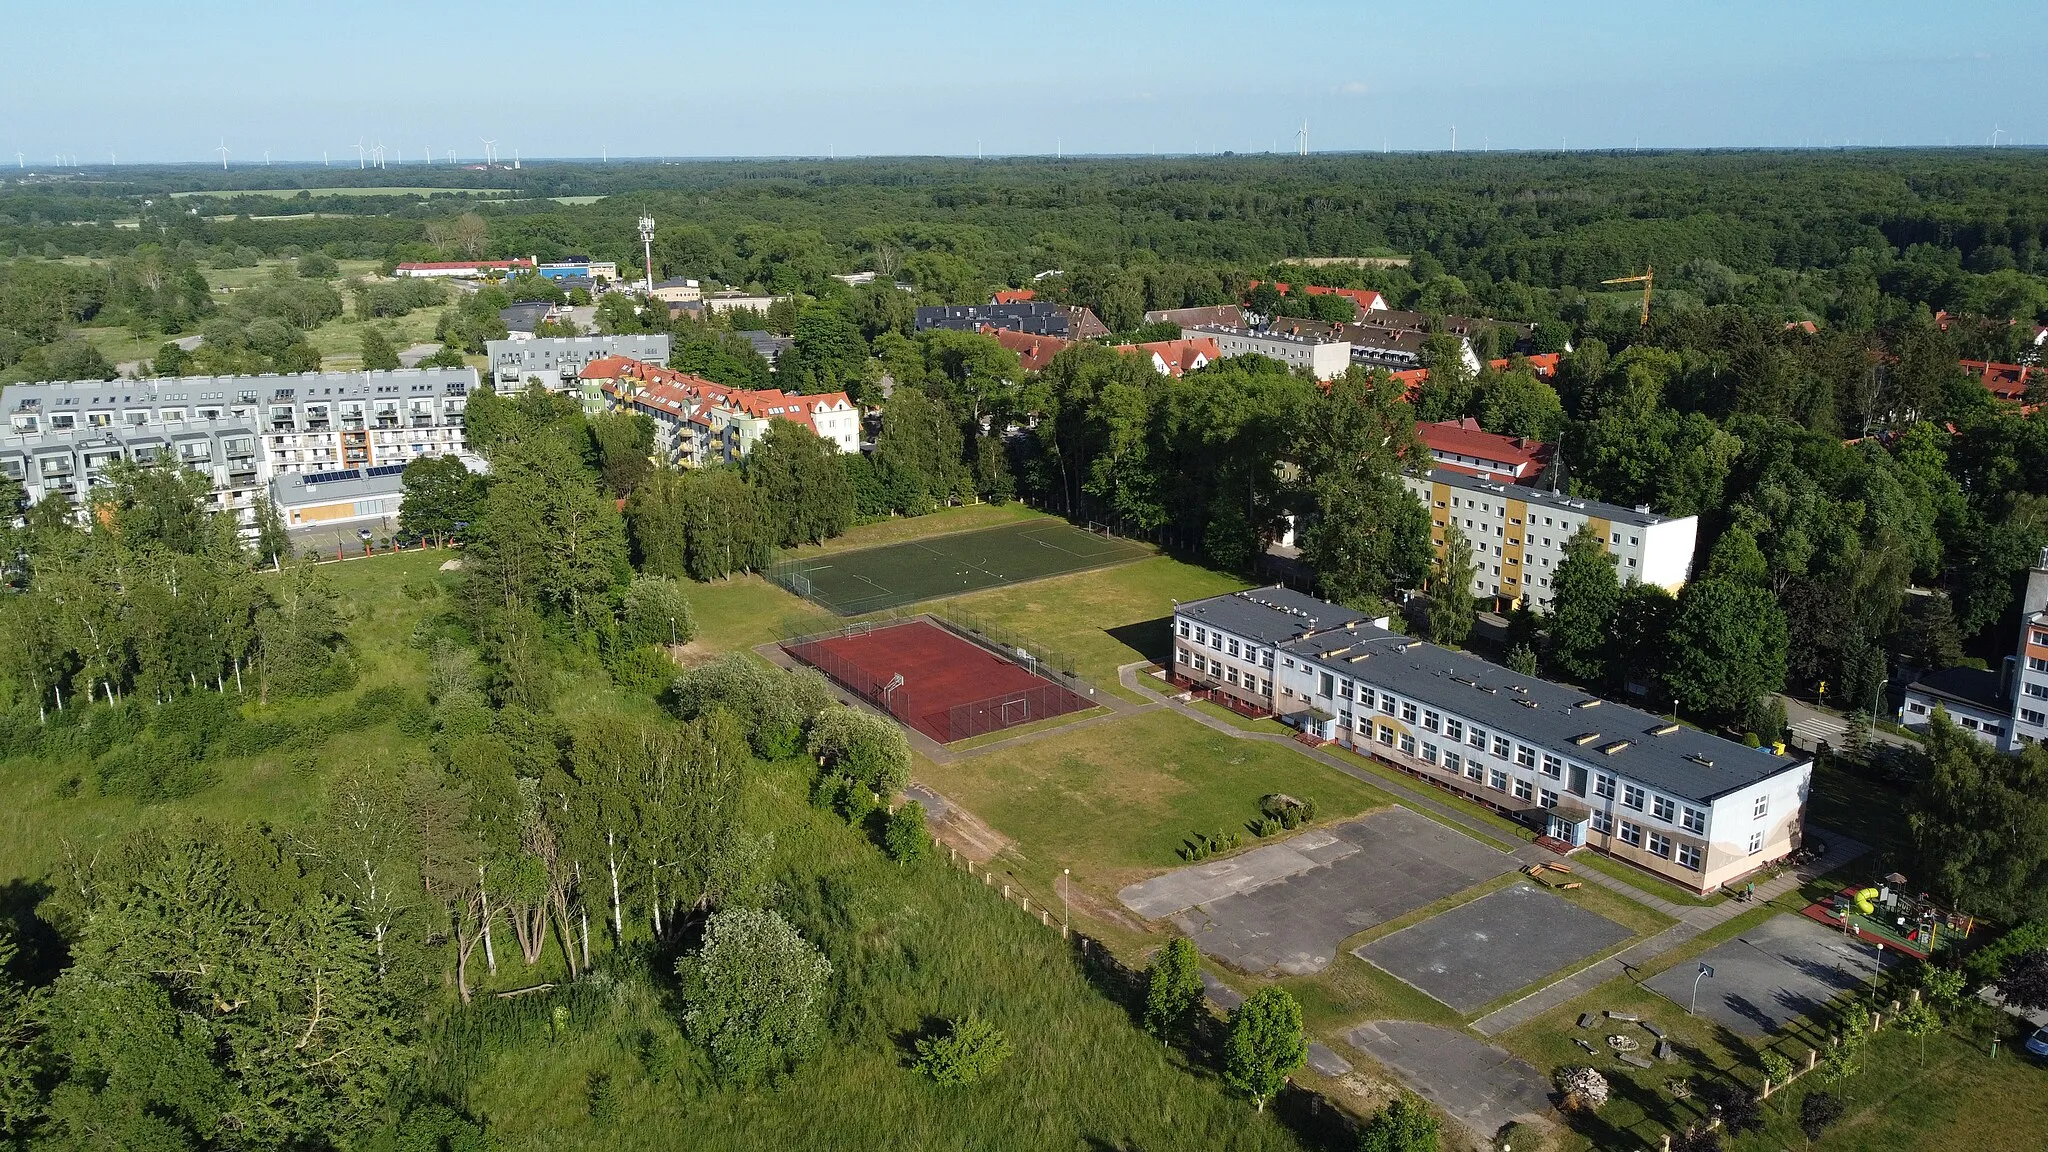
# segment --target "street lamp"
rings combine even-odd
[[[1715,973],[1713,967],[1706,963],[1699,963],[1692,994],[1692,1000],[1689,1014],[1696,1014],[1698,988],[1702,979],[1713,977]]]
[[[677,643],[677,631],[675,617],[672,615],[668,618],[671,625],[671,646],[674,647]]]

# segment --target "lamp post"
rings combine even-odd
[[[1692,994],[1692,1000],[1689,1014],[1696,1014],[1698,988],[1702,979],[1714,977],[1714,970],[1711,965],[1703,962],[1699,963]]]
[[[671,646],[674,647],[677,643],[677,631],[675,618],[672,615],[668,618],[671,625]]]
[[[1071,884],[1070,873],[1070,867],[1065,867],[1062,873],[1061,896],[1063,908],[1063,938],[1067,935],[1070,925],[1070,902],[1068,896],[1068,890]]]

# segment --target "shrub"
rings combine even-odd
[[[1270,816],[1263,816],[1253,823],[1252,828],[1254,834],[1260,837],[1270,837],[1283,829],[1280,821]]]
[[[939,1085],[967,1085],[986,1079],[1012,1054],[1012,1048],[1003,1033],[978,1015],[971,1013],[967,1017],[952,1022],[948,1035],[921,1039],[916,1042],[917,1068]]]
[[[648,644],[624,649],[617,654],[611,662],[609,670],[615,683],[625,690],[651,694],[657,693],[673,679],[676,669],[675,662],[661,649]]]
[[[1841,1116],[1844,1110],[1840,1098],[1829,1092],[1816,1090],[1808,1093],[1801,1101],[1799,1120],[1800,1128],[1809,1141],[1819,1139]]]
[[[1606,1078],[1596,1070],[1587,1066],[1574,1066],[1561,1069],[1555,1074],[1555,1082],[1564,1099],[1564,1105],[1567,1110],[1596,1111],[1608,1102],[1610,1091]]]
[[[929,853],[930,839],[927,832],[925,810],[919,801],[909,800],[889,815],[884,834],[884,844],[889,855],[900,864],[911,863],[922,859]]]
[[[1774,1049],[1767,1049],[1760,1054],[1759,1063],[1764,1074],[1774,1085],[1782,1087],[1790,1080],[1794,1069],[1792,1062]]]
[[[586,1087],[587,1111],[592,1120],[602,1123],[609,1123],[617,1119],[621,1110],[614,1079],[606,1072],[591,1072],[588,1077]]]
[[[1440,1130],[1438,1121],[1421,1102],[1404,1092],[1371,1119],[1362,1130],[1358,1146],[1361,1152],[1436,1152],[1440,1146]]]
[[[1174,937],[1159,953],[1147,970],[1146,1000],[1143,1023],[1147,1031],[1164,1038],[1177,1034],[1185,1028],[1202,1003],[1203,991],[1195,948],[1186,937]]]
[[[781,1071],[815,1047],[832,965],[778,913],[737,908],[715,913],[706,923],[702,951],[677,965],[684,986],[685,1030],[706,1051],[722,1080],[746,1082]]]

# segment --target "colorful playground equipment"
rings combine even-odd
[[[1925,894],[1913,895],[1905,891],[1906,877],[1895,873],[1885,877],[1881,887],[1844,888],[1836,894],[1803,910],[1805,915],[1863,939],[1874,941],[1920,959],[1929,957],[1941,944],[1967,938],[1976,928],[1975,918],[1935,905]]]
[[[1882,894],[1877,888],[1865,888],[1856,892],[1853,898],[1856,909],[1861,915],[1870,916],[1875,913],[1876,905]]]

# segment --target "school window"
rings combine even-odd
[[[1645,793],[1643,789],[1634,785],[1624,785],[1623,794],[1623,802],[1625,806],[1639,810],[1644,807]]]
[[[1339,724],[1342,728],[1349,729],[1353,728],[1353,714],[1347,710],[1340,713]]]
[[[1657,819],[1667,822],[1673,821],[1676,815],[1676,803],[1669,798],[1660,795],[1653,798],[1653,814]]]
[[[1274,664],[1273,652],[1270,650],[1263,650],[1260,654],[1260,660],[1261,666],[1267,669],[1273,668]]]
[[[1272,694],[1272,688],[1270,680],[1261,678],[1260,683],[1260,694],[1270,697]]]
[[[1672,841],[1662,833],[1652,831],[1649,836],[1647,848],[1654,854],[1661,857],[1669,858],[1671,854]]]
[[[1396,730],[1390,725],[1381,725],[1378,729],[1378,739],[1381,744],[1391,746],[1396,742]]]
[[[1198,627],[1195,629],[1194,640],[1197,645],[1207,644],[1207,629]]]
[[[1540,806],[1547,809],[1557,807],[1560,798],[1557,793],[1548,789],[1542,789],[1540,793],[1539,802]]]
[[[1701,852],[1698,846],[1689,844],[1679,845],[1676,859],[1680,865],[1690,870],[1699,871],[1701,867]]]
[[[1621,821],[1619,828],[1618,837],[1622,842],[1631,846],[1641,846],[1641,829],[1633,823],[1626,821]]]
[[[2020,713],[2022,722],[2032,725],[2041,726],[2048,723],[2048,715],[2039,711],[2023,708]]]
[[[1479,782],[1484,776],[1484,769],[1480,762],[1473,760],[1467,760],[1465,770],[1466,777]]]
[[[1404,702],[1401,709],[1401,717],[1404,722],[1411,724],[1416,723],[1418,710],[1415,702]]]
[[[1759,854],[1763,849],[1765,838],[1764,833],[1759,831],[1750,834],[1747,851],[1749,855]]]
[[[1768,814],[1768,796],[1759,795],[1755,800],[1753,807],[1753,818],[1762,819]]]
[[[1510,757],[1512,745],[1510,740],[1505,737],[1494,736],[1492,752],[1494,756],[1504,759]]]
[[[1602,834],[1611,834],[1613,829],[1613,820],[1607,813],[1595,811],[1591,814],[1590,825],[1592,831]]]
[[[1463,762],[1459,752],[1446,751],[1443,755],[1442,761],[1443,765],[1448,772],[1455,775],[1461,771]]]
[[[1227,668],[1226,676],[1229,684],[1236,685],[1239,681],[1239,676],[1238,671],[1235,667]]]
[[[1439,760],[1439,747],[1433,743],[1423,743],[1422,748],[1422,758],[1427,762],[1435,765]]]
[[[1375,707],[1377,700],[1375,691],[1369,687],[1360,685],[1357,694],[1357,700],[1365,709],[1369,710]]]
[[[2037,672],[2048,672],[2048,660],[2040,657],[2030,656],[2028,659],[2028,664],[2029,670]]]
[[[1688,832],[1704,834],[1706,827],[1706,813],[1687,806],[1683,811],[1682,827]]]
[[[1178,622],[1178,635],[1184,639],[1189,638],[1190,632],[1190,626],[1187,621],[1183,620]]]
[[[1340,681],[1338,692],[1338,698],[1347,700],[1351,699],[1352,694],[1353,684],[1348,678]]]
[[[2044,699],[2048,699],[2048,685],[2037,683],[2029,683],[2024,686],[2026,694],[2032,697]]]
[[[1611,535],[1611,542],[1615,545],[1619,545],[1621,541],[1621,535],[1617,532],[1612,534]]]
[[[1441,726],[1439,713],[1426,710],[1423,714],[1423,726],[1426,730],[1434,732],[1439,731]]]
[[[1563,762],[1559,757],[1547,753],[1542,756],[1542,770],[1545,775],[1555,779],[1563,776]]]
[[[1454,742],[1462,741],[1463,737],[1463,722],[1454,718],[1446,718],[1443,729],[1445,735]]]
[[[1296,666],[1294,659],[1290,657],[1283,659],[1283,666],[1287,669],[1294,669]]]
[[[1239,641],[1234,638],[1228,640],[1228,654],[1233,658],[1239,657],[1240,653]]]
[[[1327,698],[1332,696],[1334,688],[1334,676],[1327,672],[1323,672],[1318,674],[1319,696]]]
[[[1476,726],[1470,729],[1468,743],[1475,749],[1486,750],[1488,737],[1486,731]]]
[[[1534,749],[1526,745],[1518,745],[1515,754],[1515,762],[1522,767],[1534,767],[1536,763],[1536,753]]]
[[[1416,742],[1413,736],[1408,734],[1402,734],[1400,741],[1400,748],[1402,752],[1411,756],[1415,754],[1416,750]]]
[[[1516,777],[1514,784],[1514,794],[1518,799],[1527,800],[1533,798],[1533,784],[1525,778]]]
[[[1212,650],[1218,651],[1222,651],[1224,638],[1222,633],[1218,632],[1212,632],[1210,638],[1209,645]]]
[[[1383,713],[1390,716],[1396,714],[1396,699],[1391,695],[1382,695],[1380,699],[1380,708]]]
[[[1185,664],[1188,660],[1187,652],[1183,649],[1176,649],[1175,655],[1177,663]]]
[[[1508,788],[1508,776],[1503,770],[1495,769],[1490,772],[1489,784],[1495,790],[1505,792]]]
[[[1599,797],[1613,798],[1615,790],[1615,776],[1604,774],[1596,774],[1594,782],[1594,794]]]

